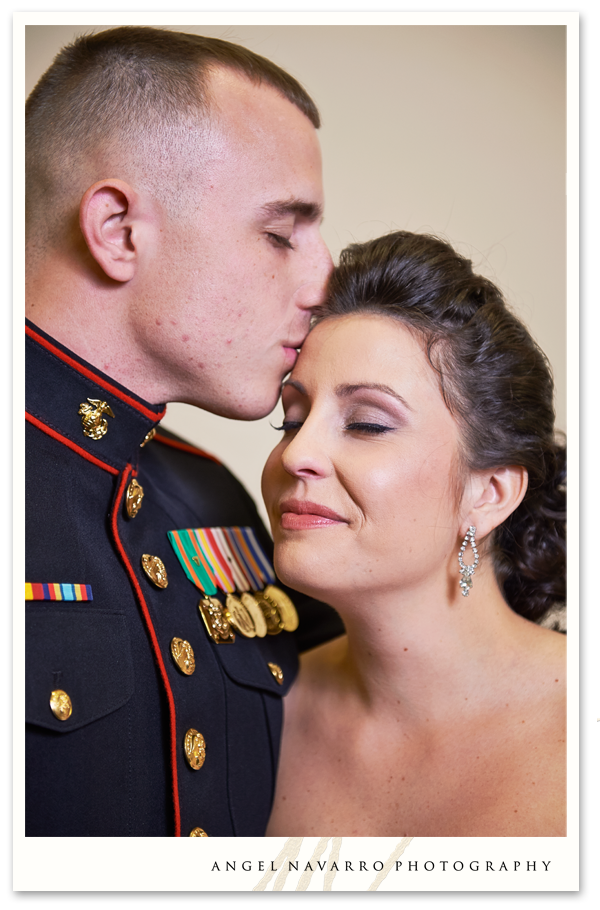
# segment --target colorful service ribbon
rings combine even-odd
[[[230,594],[236,591],[257,591],[266,584],[273,584],[275,580],[274,572],[256,537],[254,530],[248,527],[208,528],[182,529],[168,532],[168,537],[188,579],[208,596],[215,595],[218,589]]]
[[[198,544],[194,531],[189,529],[166,532],[175,552],[189,580],[198,588],[209,596],[216,594],[217,590],[216,580],[211,568]]]
[[[92,589],[91,585],[81,584],[51,583],[25,583],[25,601],[93,601]]]

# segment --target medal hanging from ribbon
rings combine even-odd
[[[277,634],[283,630],[292,631],[298,627],[298,617],[291,599],[273,584],[276,578],[273,570],[251,527],[185,529],[167,532],[170,542],[187,577],[204,595],[198,606],[210,638],[219,643],[233,642],[235,638],[232,627],[246,638]],[[225,606],[215,595],[219,589],[226,595]]]

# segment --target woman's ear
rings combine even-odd
[[[469,506],[467,514],[463,519],[464,528],[460,533],[465,533],[470,525],[477,526],[477,538],[482,539],[497,527],[518,507],[526,493],[528,482],[528,472],[523,466],[506,466],[490,472],[482,472],[474,475],[469,486],[468,500],[464,504]]]
[[[92,185],[83,196],[80,206],[80,226],[90,253],[108,277],[116,281],[123,282],[129,281],[135,274],[138,262],[136,221],[140,214],[135,210],[139,207],[138,196],[129,184],[117,179],[106,179]]]

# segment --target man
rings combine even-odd
[[[82,38],[63,50],[30,96],[27,106],[27,783],[26,834],[41,836],[242,836],[263,834],[271,805],[281,726],[281,698],[293,680],[298,662],[285,600],[258,598],[241,617],[225,594],[261,587],[271,571],[256,543],[267,552],[269,543],[250,497],[214,458],[157,429],[167,401],[183,401],[231,418],[255,419],[270,413],[308,329],[312,307],[320,303],[332,263],[319,231],[323,202],[317,108],[299,84],[272,63],[228,42],[154,29],[119,28]],[[308,645],[340,631],[335,618],[307,606],[299,626]],[[247,528],[235,563],[236,528]]]

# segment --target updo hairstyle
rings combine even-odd
[[[474,472],[517,464],[526,468],[530,479],[523,502],[494,532],[489,542],[498,583],[511,609],[535,622],[565,600],[565,528],[566,472],[565,446],[555,438],[552,375],[547,359],[525,327],[508,308],[498,288],[486,278],[474,274],[471,262],[457,253],[450,245],[430,235],[396,232],[362,244],[353,244],[343,251],[329,284],[327,300],[316,312],[317,320],[352,314],[375,313],[394,317],[423,338],[429,362],[438,374],[442,397],[459,425],[462,439],[461,466]]]

